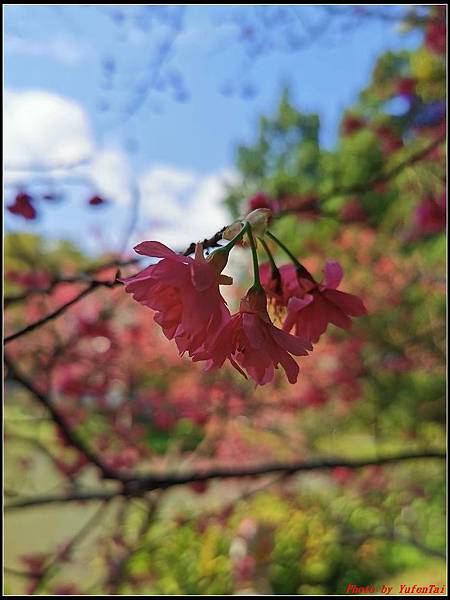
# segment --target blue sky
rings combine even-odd
[[[7,229],[23,229],[80,241],[79,229],[89,232],[81,242],[89,251],[97,248],[91,237],[102,229],[103,247],[117,247],[123,237],[131,195],[125,190],[137,182],[142,196],[136,236],[152,232],[173,243],[184,238],[173,231],[185,223],[185,234],[203,237],[212,231],[197,232],[197,215],[186,222],[185,208],[201,212],[205,227],[215,227],[226,216],[220,205],[223,177],[233,177],[235,145],[253,140],[259,115],[274,110],[283,84],[288,84],[299,109],[318,113],[321,120],[321,141],[327,147],[333,147],[342,111],[356,100],[357,94],[368,81],[377,56],[387,49],[414,48],[420,43],[419,33],[400,34],[390,20],[360,19],[355,26],[341,15],[324,19],[322,7],[288,6],[212,6],[164,7],[105,5],[12,6],[5,6],[5,88],[12,93],[5,109],[11,125],[5,139],[6,165],[23,156],[32,161],[58,161],[58,151],[69,162],[87,154],[95,165],[95,170],[70,172],[93,178],[99,191],[115,200],[108,207],[85,208],[86,189],[75,184],[67,187],[69,199],[57,206],[40,206],[40,221],[31,224],[7,214]],[[286,51],[286,39],[299,46],[297,50]],[[164,58],[159,70],[154,68],[159,51]],[[258,48],[264,53],[256,58],[249,49]],[[151,82],[146,94],[137,93],[146,83]],[[387,5],[384,10],[392,13],[398,9]]]

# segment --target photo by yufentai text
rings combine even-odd
[[[446,585],[440,585],[430,584],[426,586],[400,584],[399,586],[391,586],[383,584],[376,586],[375,585],[359,586],[349,583],[345,589],[346,594],[379,594],[390,595],[388,594],[397,595],[419,595],[442,594],[446,594]]]

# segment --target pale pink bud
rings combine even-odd
[[[272,211],[268,208],[258,208],[249,213],[244,219],[251,225],[252,231],[256,236],[263,236],[265,233],[270,223],[272,215]]]

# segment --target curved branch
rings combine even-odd
[[[375,184],[385,183],[399,175],[403,170],[425,158],[429,153],[446,140],[446,135],[442,134],[437,137],[425,147],[413,153],[398,164],[385,172],[378,173],[367,182],[348,187],[341,188],[337,187],[325,194],[319,197],[318,202],[322,203],[338,195],[350,196],[354,194],[360,194],[370,191]],[[203,240],[203,248],[205,249],[217,246],[217,242],[222,238],[222,234],[226,226],[209,238]],[[296,212],[294,208],[289,210],[283,210],[273,216],[274,219]],[[195,243],[191,243],[183,254],[186,255],[193,253],[195,249]]]
[[[205,238],[202,243],[204,249],[211,248],[218,245],[218,241],[222,239],[222,235],[225,230],[228,226],[224,226],[224,227],[209,238]],[[193,241],[183,253],[186,257],[187,256],[195,251],[195,247],[196,243]]]
[[[89,518],[75,534],[69,542],[63,546],[61,550],[57,552],[55,556],[47,563],[37,578],[35,579],[33,593],[35,594],[39,593],[42,588],[54,574],[61,560],[66,560],[70,557],[77,545],[79,545],[83,540],[100,522],[108,505],[108,499],[105,499],[100,505],[99,507]]]
[[[45,295],[51,293],[54,288],[62,284],[81,283],[90,283],[92,274],[98,273],[106,269],[116,267],[118,268],[132,265],[138,263],[140,259],[137,258],[126,260],[115,260],[92,268],[73,276],[58,276],[53,279],[48,286],[40,288],[31,289],[22,293],[12,295],[4,297],[4,306],[6,307],[16,303],[24,301],[34,295]]]
[[[66,310],[99,287],[107,287],[111,288],[121,284],[116,280],[112,282],[92,280],[88,286],[75,297],[44,317],[39,319],[20,330],[4,338],[4,344],[8,343],[31,332],[63,314]]]
[[[95,491],[76,491],[65,495],[57,494],[51,494],[34,497],[25,497],[18,500],[5,506],[5,510],[11,510],[50,504],[55,503],[77,502],[92,501],[108,501],[122,494],[120,491],[109,491],[97,490]]]
[[[62,433],[67,442],[85,456],[87,460],[100,470],[103,478],[108,479],[122,480],[122,476],[106,465],[84,442],[71,428],[60,413],[53,405],[48,396],[38,390],[28,378],[21,373],[5,353],[4,359],[7,370],[7,377],[14,380],[28,390],[49,413],[53,421]]]
[[[418,452],[420,451],[367,459],[356,459],[352,460],[339,458],[321,459],[288,463],[279,463],[265,464],[254,467],[229,468],[215,468],[198,472],[194,471],[182,474],[155,474],[147,477],[141,476],[122,478],[123,486],[121,490],[113,491],[76,492],[65,495],[49,495],[20,499],[5,506],[5,510],[10,510],[52,503],[62,503],[74,501],[84,501],[104,499],[110,499],[116,496],[136,497],[157,489],[167,489],[174,486],[197,482],[203,482],[218,479],[256,477],[277,473],[287,476],[310,471],[330,470],[339,467],[351,469],[359,469],[369,466],[375,466],[390,465],[412,460],[428,460],[433,459],[446,460],[446,452],[440,451]]]
[[[370,459],[351,459],[333,458],[317,459],[309,461],[300,461],[289,463],[270,463],[252,467],[230,468],[215,468],[201,472],[195,472],[180,474],[156,474],[146,477],[129,478],[126,482],[125,487],[128,492],[143,492],[155,489],[165,489],[173,486],[196,482],[203,482],[218,479],[252,477],[276,473],[290,475],[300,472],[328,470],[340,467],[351,469],[358,469],[363,467],[384,465],[419,459],[446,459],[446,453],[439,451],[432,451],[428,452],[419,452],[403,453]]]

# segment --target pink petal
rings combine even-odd
[[[349,330],[351,328],[352,322],[349,316],[347,316],[343,310],[338,306],[332,302],[327,301],[325,298],[322,298],[321,310],[323,311],[323,316],[328,322],[333,324],[345,330]]]
[[[250,313],[243,313],[242,317],[242,321],[243,329],[253,349],[263,349],[265,345],[266,341],[263,329],[264,325],[257,315]]]
[[[197,257],[190,265],[190,269],[192,282],[196,290],[200,291],[204,291],[211,287],[217,280],[217,276],[210,264],[205,261],[197,260]]]
[[[144,279],[151,277],[153,269],[156,265],[149,265],[141,271],[131,276],[123,278],[120,278],[119,281],[125,284],[131,283],[131,282]]]
[[[328,320],[326,312],[326,303],[320,298],[320,294],[315,294],[313,301],[307,306],[301,310],[294,313],[292,319],[295,325],[295,331],[296,335],[304,337],[313,343],[317,343],[321,335],[321,334],[325,332],[328,324]]]
[[[271,330],[271,334],[273,338],[277,343],[279,345],[288,352],[297,356],[305,356],[308,354],[307,350],[313,351],[313,348],[309,341],[300,337],[291,335],[285,331],[279,329],[274,326]]]
[[[295,384],[297,382],[299,371],[299,367],[296,361],[286,352],[279,352],[279,361],[286,373],[288,380],[291,384]]]
[[[283,325],[283,331],[287,332],[291,331],[295,324],[298,319],[298,312],[304,309],[313,302],[314,298],[311,294],[306,294],[303,298],[291,297],[288,302],[287,307],[288,311]],[[304,336],[310,339],[312,339],[307,336]]]
[[[343,269],[338,261],[327,261],[324,270],[325,276],[322,285],[328,289],[334,290],[338,288],[342,280],[343,276]]]
[[[367,310],[360,298],[354,295],[335,290],[325,290],[323,295],[350,316],[357,317],[367,315]]]
[[[157,258],[167,258],[179,260],[187,261],[187,257],[182,256],[178,254],[163,244],[157,241],[146,241],[141,243],[134,247],[135,252],[139,254]]]
[[[234,359],[232,356],[228,356],[229,360],[232,365],[239,373],[243,375],[245,379],[248,379],[247,375],[239,365]]]

